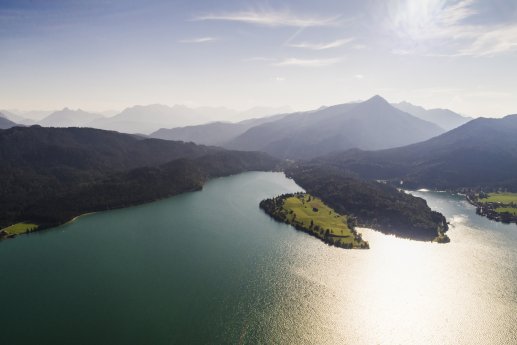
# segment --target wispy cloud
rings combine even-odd
[[[195,38],[179,40],[178,42],[181,43],[189,43],[187,44],[196,43],[205,43],[212,42],[220,40],[219,38],[215,37],[198,37],[200,38]]]
[[[517,51],[517,25],[512,25],[508,26],[493,28],[489,30],[478,29],[476,34],[472,36],[475,38],[470,43],[470,44],[459,50],[459,55],[490,56],[513,51]]]
[[[452,2],[446,2],[438,0],[427,0],[418,2],[407,0],[401,0],[398,7],[391,19],[391,27],[401,40],[402,45],[392,50],[394,54],[403,55],[419,54],[431,56],[490,56],[517,51],[517,23],[512,22],[506,23],[481,25],[468,23],[470,18],[480,13],[477,0],[463,0]]]
[[[345,39],[339,39],[331,42],[319,43],[310,43],[306,42],[298,43],[294,43],[288,44],[289,47],[300,48],[315,50],[323,50],[341,47],[355,40],[353,39],[355,38],[347,38]]]
[[[301,16],[285,11],[281,12],[272,10],[249,10],[247,11],[217,13],[213,13],[199,16],[194,18],[195,21],[206,21],[210,20],[215,21],[229,21],[246,23],[264,26],[277,27],[283,26],[292,27],[318,27],[335,26],[339,24],[340,16],[325,17],[309,16]]]
[[[285,59],[273,64],[275,66],[287,66],[310,67],[322,67],[332,65],[338,63],[343,60],[340,58],[316,59],[308,59],[290,58]]]

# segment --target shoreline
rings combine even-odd
[[[497,212],[496,209],[505,205],[501,203],[488,202],[484,203],[477,200],[476,194],[466,194],[465,197],[468,203],[476,207],[476,214],[480,216],[485,217],[490,220],[501,223],[505,224],[509,224],[514,223],[517,225],[517,215],[512,215],[511,213]]]
[[[78,219],[82,217],[98,213],[103,211],[96,211],[92,212],[88,212],[83,214],[81,214],[75,217],[63,224],[61,225],[65,225],[70,224],[74,222]],[[131,207],[133,206],[128,206]]]

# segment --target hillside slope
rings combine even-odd
[[[509,188],[517,191],[517,115],[509,115],[502,119],[488,118],[478,118],[439,136],[423,142],[403,147],[388,150],[372,151],[351,150],[323,157],[316,160],[344,169],[353,171],[362,176],[369,178],[380,179],[403,180],[405,185],[412,188],[435,188],[439,189],[472,188],[482,187],[487,188]]]
[[[199,146],[195,144],[154,139],[143,139],[130,135],[88,128],[46,128],[34,126],[25,128],[17,127],[0,131],[0,198],[0,228],[28,217],[38,217],[38,221],[52,224],[63,219],[64,209],[80,210],[79,206],[68,205],[59,200],[67,200],[78,205],[89,205],[88,210],[109,208],[149,201],[158,196],[162,197],[191,189],[209,177],[235,173],[248,169],[271,170],[277,161],[261,153],[249,152],[232,152],[213,147]],[[35,211],[40,209],[48,210],[47,219]],[[83,199],[66,199],[70,195],[79,195]],[[106,192],[113,188],[111,194]]]

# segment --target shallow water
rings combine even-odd
[[[189,193],[146,205],[85,216],[68,225],[0,243],[0,344],[326,344],[517,344],[517,226],[492,222],[475,214],[475,210],[461,196],[432,192],[414,192],[451,220],[450,244],[424,243],[400,239],[367,229],[360,230],[370,243],[371,250],[345,250],[328,246],[314,238],[272,220],[258,208],[259,201],[266,197],[301,190],[296,184],[279,173],[252,172],[213,180],[200,192]]]

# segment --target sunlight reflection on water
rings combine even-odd
[[[384,235],[369,229],[358,229],[369,242],[372,249],[348,251],[330,247],[325,250],[321,248],[306,248],[304,257],[292,264],[291,273],[305,283],[299,300],[311,299],[304,312],[311,316],[309,321],[302,319],[304,339],[313,344],[517,344],[517,293],[516,289],[517,253],[515,247],[500,242],[499,234],[483,226],[485,220],[475,215],[461,212],[466,204],[443,195],[425,193],[431,206],[440,205],[443,213],[451,205],[448,211],[456,214],[447,214],[451,224],[449,235],[452,243],[446,245],[412,241]],[[320,243],[311,243],[316,247],[325,246]],[[497,228],[500,224],[490,224]]]

